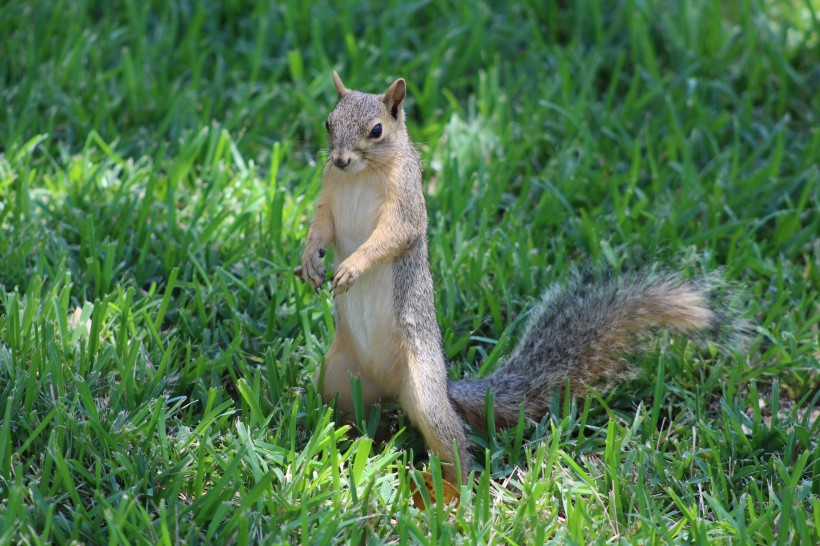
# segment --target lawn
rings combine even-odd
[[[820,540],[820,333],[820,3],[816,0],[534,0],[506,5],[450,0],[337,3],[223,1],[5,0],[0,7],[0,544],[237,544],[256,543],[586,544],[590,543],[815,544]],[[333,409],[314,392],[311,379],[333,334],[331,296],[315,293],[293,277],[320,185],[326,145],[324,122],[335,101],[333,70],[352,88],[381,93],[399,75],[408,80],[407,124],[424,160],[431,260],[439,318],[452,378],[489,373],[512,347],[539,293],[578,264],[648,256],[696,271],[719,271],[738,295],[750,327],[747,343],[727,348],[663,334],[634,364],[642,373],[613,389],[559,402],[540,423],[473,435],[479,463],[456,508],[415,506],[411,499],[418,470],[441,471],[398,408],[381,408],[394,436],[383,444],[336,422]]]

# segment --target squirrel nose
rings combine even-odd
[[[346,167],[350,164],[351,160],[352,159],[348,156],[346,157],[337,157],[334,159],[334,163],[337,167],[341,168],[345,168]]]

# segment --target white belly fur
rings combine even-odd
[[[396,393],[401,378],[397,368],[399,349],[398,331],[393,308],[393,284],[392,265],[388,263],[375,266],[361,275],[347,292],[334,298],[337,307],[336,320],[344,324],[337,325],[337,329],[344,329],[350,334],[352,347],[357,354],[353,355],[362,373],[374,380],[389,394]],[[380,186],[385,181],[377,179],[369,179],[359,173],[355,182],[342,174],[330,182],[340,186],[332,202],[332,212],[335,229],[335,261],[337,267],[364,242],[369,238],[376,226],[383,193]]]

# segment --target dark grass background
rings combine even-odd
[[[817,405],[820,133],[820,5],[812,0],[526,2],[505,6],[456,1],[321,3],[9,1],[0,7],[0,542],[5,543],[510,543],[816,543],[820,519]],[[351,88],[382,93],[397,75],[408,79],[407,123],[425,162],[433,269],[440,322],[453,375],[487,373],[511,347],[529,308],[542,290],[580,262],[655,257],[694,272],[717,270],[743,290],[741,305],[754,326],[748,346],[727,353],[667,337],[636,363],[644,373],[618,389],[558,407],[538,425],[476,437],[484,467],[455,512],[411,506],[412,469],[428,464],[419,436],[408,426],[385,445],[343,432],[309,383],[332,333],[331,304],[292,279],[319,186],[325,143],[324,121],[335,100],[330,74],[336,68]],[[406,424],[400,412],[384,410],[397,430]]]

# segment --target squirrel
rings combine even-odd
[[[608,271],[576,271],[566,285],[548,290],[533,313],[521,341],[497,371],[486,377],[470,380],[449,380],[435,307],[433,281],[429,265],[427,233],[428,223],[420,159],[406,129],[403,105],[408,90],[404,78],[396,79],[384,94],[371,94],[347,89],[336,72],[332,73],[338,100],[327,120],[330,153],[323,171],[322,187],[297,274],[317,291],[325,282],[324,256],[330,244],[334,246],[335,272],[332,278],[335,334],[314,382],[326,400],[336,397],[338,410],[349,415],[354,411],[349,377],[359,377],[366,409],[376,402],[397,401],[423,436],[428,448],[444,462],[444,478],[453,481],[457,475],[454,463],[459,459],[462,481],[467,479],[472,461],[466,425],[479,429],[485,427],[485,393],[491,391],[495,424],[505,428],[517,424],[522,406],[525,418],[536,421],[548,413],[550,390],[569,383],[571,396],[597,381],[613,381],[625,375],[624,356],[640,352],[645,338],[661,328],[677,333],[696,334],[719,329],[725,314],[709,302],[712,296],[709,280],[686,280],[679,274],[653,268],[615,273]]]

